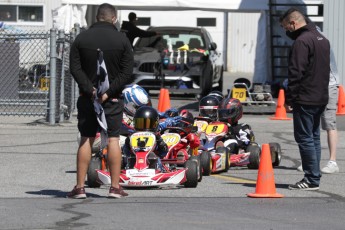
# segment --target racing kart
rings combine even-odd
[[[184,138],[189,134],[183,128],[177,127],[167,127],[161,131],[162,135],[161,137],[168,146],[169,150],[166,156],[161,162],[167,162],[170,164],[178,166],[182,166],[189,160],[197,162],[198,174],[198,182],[201,182],[204,170],[210,167],[210,163],[211,159],[209,152],[202,152],[200,155],[197,148],[193,149],[189,146],[188,140]],[[192,130],[193,133],[197,130]]]
[[[199,148],[200,154],[206,154],[203,152],[208,152],[211,156],[211,161],[208,169],[203,171],[203,175],[209,175],[212,173],[223,172],[227,172],[230,167],[230,151],[226,148],[221,140],[228,131],[228,127],[225,123],[216,121],[214,122],[210,122],[205,128],[204,132],[199,135],[206,137],[201,139],[201,145]]]
[[[130,143],[131,155],[128,159],[127,167],[121,171],[120,178],[120,185],[124,187],[155,187],[184,185],[186,187],[197,187],[198,181],[197,162],[190,160],[186,161],[183,168],[170,167],[169,161],[162,161],[160,165],[157,155],[153,152],[156,146],[156,136],[150,132],[135,132],[130,137]],[[98,176],[98,180],[103,184],[110,184],[110,172],[103,170],[96,170]]]
[[[234,82],[232,89],[228,89],[228,97],[235,98],[241,101],[243,108],[243,113],[264,114],[274,114],[276,109],[276,103],[273,99],[270,90],[263,90],[262,91],[263,86],[259,85],[256,85],[255,89],[257,88],[262,89],[260,90],[255,90],[251,92],[248,85],[251,83],[245,82],[247,83],[239,82]]]

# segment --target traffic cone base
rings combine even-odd
[[[278,101],[276,109],[275,115],[274,117],[270,117],[271,120],[292,120],[292,118],[287,117],[286,112],[286,110],[284,106],[285,102],[285,98],[284,91],[283,89],[280,89],[278,97]]]
[[[257,180],[255,193],[251,193],[247,194],[248,197],[259,198],[280,198],[284,197],[282,194],[276,193],[276,190],[275,186],[273,169],[271,157],[269,144],[263,144],[262,147],[262,152],[260,157],[260,161]]]
[[[339,85],[338,92],[339,90],[338,99],[338,106],[337,110],[336,115],[345,115],[345,94],[344,89],[342,85]]]

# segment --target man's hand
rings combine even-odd
[[[292,110],[292,107],[286,104],[284,104],[284,106],[286,110],[286,112],[292,112],[293,108]]]
[[[105,92],[98,100],[100,104],[101,104],[107,100],[109,98],[107,94]]]

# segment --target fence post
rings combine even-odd
[[[61,76],[60,91],[60,95],[59,116],[59,122],[65,121],[64,120],[64,114],[66,109],[65,100],[65,66],[64,68],[65,62],[64,64],[65,54],[64,49],[65,35],[64,30],[59,30],[58,36],[59,50],[59,57],[61,60]]]
[[[73,81],[75,85],[74,86],[74,103],[75,113],[77,113],[77,102],[79,95],[79,88],[76,82],[77,81]],[[73,41],[74,41],[76,37],[80,32],[80,24],[78,23],[76,23],[74,24],[73,33],[74,31],[73,36]]]
[[[55,122],[56,106],[56,60],[57,56],[56,52],[56,48],[57,32],[55,28],[50,29],[50,77],[49,98],[49,123],[50,125],[54,125],[56,121]]]

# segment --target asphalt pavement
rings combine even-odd
[[[338,116],[339,138],[337,149],[340,173],[322,176],[320,191],[292,191],[287,189],[288,184],[294,183],[302,179],[303,173],[297,171],[296,167],[300,164],[298,148],[293,137],[292,121],[270,120],[271,115],[264,114],[258,115],[247,114],[241,120],[251,125],[259,144],[274,142],[280,143],[282,150],[282,160],[280,165],[274,169],[274,176],[276,192],[283,195],[283,198],[248,198],[246,194],[255,192],[258,170],[250,170],[245,167],[237,168],[230,168],[229,172],[204,177],[197,187],[188,189],[182,187],[163,189],[128,189],[129,197],[117,200],[105,199],[109,187],[103,185],[100,189],[86,188],[88,198],[84,200],[75,200],[65,198],[67,192],[74,186],[76,174],[77,124],[76,117],[72,116],[71,120],[52,126],[39,117],[0,117],[0,182],[0,229],[163,229],[233,229],[237,228],[248,229],[344,229],[345,203],[344,177],[345,163],[344,151],[345,147],[345,116]],[[321,131],[322,147],[321,166],[326,164],[328,157],[326,132]],[[171,104],[176,107],[189,106],[196,103],[193,98],[172,99]],[[153,104],[158,105],[155,98]]]

